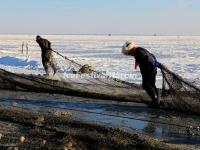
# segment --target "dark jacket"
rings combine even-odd
[[[52,57],[52,52],[51,43],[46,39],[44,39],[40,37],[40,38],[36,40],[40,47],[42,51],[42,57],[43,61],[48,62],[49,62],[51,57]]]
[[[134,52],[134,56],[136,61],[136,63],[138,63],[140,68],[141,74],[146,74],[144,73],[150,72],[156,69],[156,67],[154,67],[152,63],[156,60],[155,56],[149,52],[149,51],[144,48],[140,47],[137,47]]]
[[[40,47],[41,47],[43,53],[44,50],[44,52],[48,50],[52,50],[51,45],[51,43],[46,39],[40,38],[36,40]]]

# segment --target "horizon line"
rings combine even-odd
[[[89,34],[83,33],[85,34],[80,33],[76,33],[70,34],[66,33],[62,34],[56,33],[36,33],[38,34],[32,33],[0,33],[0,35],[94,35],[101,36],[105,35],[110,36],[200,36],[200,34],[198,35],[194,35],[190,34],[192,35],[187,34],[183,35],[185,34],[155,34],[157,33],[153,34],[120,34],[104,33],[100,34],[92,33],[87,33]]]

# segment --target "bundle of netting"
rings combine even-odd
[[[165,65],[161,64],[160,68],[163,76],[163,86],[161,94],[161,99],[162,105],[161,107],[184,111],[185,112],[192,113],[196,112],[199,113],[200,107],[200,88],[185,79],[184,79],[175,73],[169,70]],[[76,60],[72,60],[56,52],[60,57],[64,58],[63,62],[59,62],[59,64],[62,64],[64,69],[72,70],[80,76],[80,77],[76,78],[70,78],[71,82],[73,80],[82,84],[93,85],[95,85],[95,87],[102,87],[99,89],[102,93],[103,92],[102,88],[110,89],[110,88],[114,87],[121,88],[121,92],[122,92],[124,88],[128,90],[130,95],[131,94],[135,94],[134,100],[135,99],[146,99],[150,100],[150,99],[143,91],[141,94],[141,85],[130,83],[108,76],[105,74],[101,72],[97,71],[92,66],[92,70],[86,73],[87,74],[89,78],[83,78],[81,77],[83,73],[85,74],[85,72],[81,72],[83,70],[90,68],[91,66],[84,64],[83,65],[79,63],[78,64]],[[59,58],[59,61],[63,60]]]
[[[138,85],[121,80],[110,76],[108,76],[106,72],[97,71],[96,68],[88,64],[82,64],[79,62],[77,62],[81,60],[77,58],[73,58],[73,60],[55,51],[53,51],[54,53],[54,60],[57,65],[60,71],[66,75],[66,78],[64,79],[68,80],[86,84],[89,85],[104,86],[109,88],[110,87],[128,88],[130,89],[131,87],[134,88],[138,87]],[[70,75],[70,77],[67,75],[72,74],[74,75]]]
[[[170,105],[166,107],[181,110],[188,113],[193,112],[199,112],[200,108],[200,88],[195,85],[195,84],[184,79],[175,73],[171,71],[165,66],[162,63],[161,66],[161,70],[163,77],[163,83],[162,94],[163,104],[166,105]]]

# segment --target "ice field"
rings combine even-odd
[[[108,75],[128,81],[128,82],[141,83],[141,78],[139,68],[135,71],[134,66],[134,58],[122,55],[121,52],[121,47],[125,41],[130,40],[134,41],[139,46],[146,48],[156,56],[159,62],[163,63],[171,70],[192,81],[199,82],[200,66],[200,36],[119,36],[115,35],[111,36],[103,35],[40,35],[52,42],[52,48],[56,51],[76,61],[81,64],[89,64],[95,67],[97,71],[102,71]],[[35,35],[0,35],[0,68],[2,68],[13,72],[31,74],[44,74],[44,70],[41,61],[41,49],[35,41]],[[59,75],[66,76],[69,71],[69,67],[66,63],[64,59],[55,55],[56,60],[59,68]],[[27,54],[24,46],[24,53],[22,53],[22,43],[23,41],[28,43],[29,50]],[[160,73],[157,74],[157,85],[161,86],[162,77]]]

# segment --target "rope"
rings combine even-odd
[[[79,66],[80,67],[82,67],[82,65],[72,60],[65,56],[54,50],[52,50],[53,52],[67,60]]]
[[[93,71],[93,72],[98,74],[99,75],[104,76],[108,79],[112,79],[114,81],[124,84],[134,87],[139,87],[139,86],[133,83],[131,83],[118,79],[104,74],[98,71],[94,70]],[[79,66],[80,67],[82,67],[82,65],[78,63],[73,60],[72,60],[65,56],[54,50],[52,50],[53,52],[62,57],[66,60],[67,60]]]

